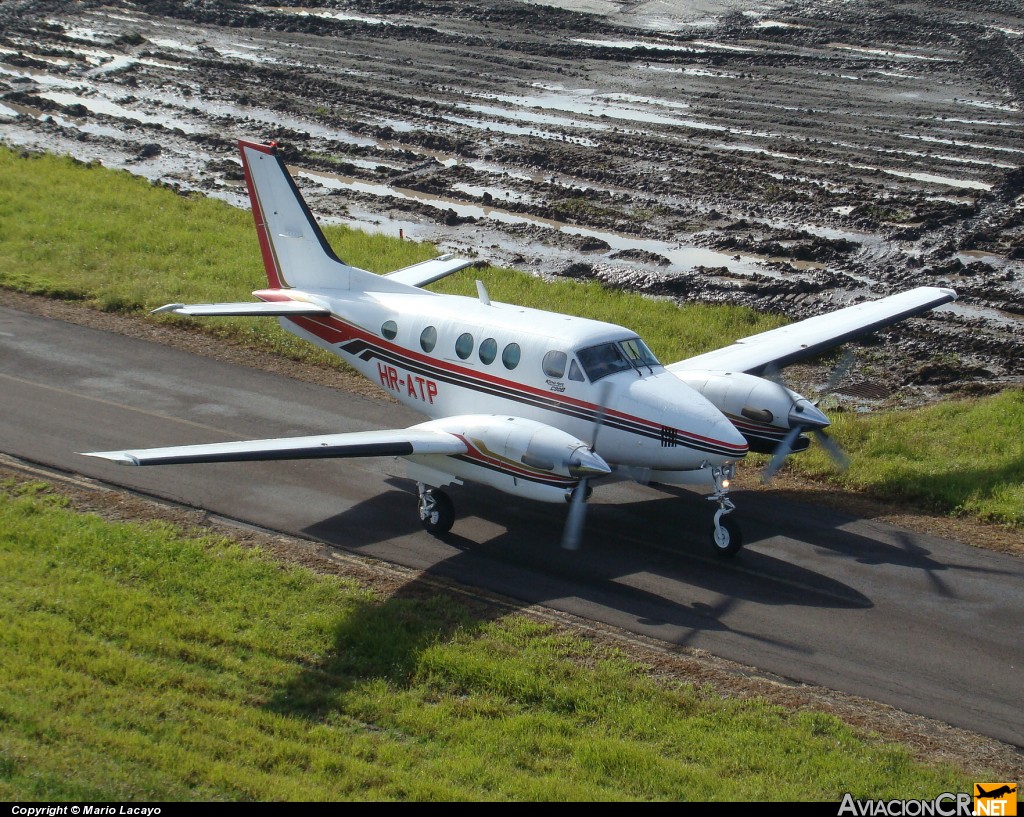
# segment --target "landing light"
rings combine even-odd
[[[725,489],[729,488],[730,484],[730,480],[726,479],[722,479],[724,480],[721,480],[721,486],[724,490]]]

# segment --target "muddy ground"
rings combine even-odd
[[[753,2],[714,0],[669,3],[590,0],[453,2],[306,0],[294,7],[213,0],[112,2],[7,1],[0,6],[0,139],[8,145],[61,152],[243,204],[235,139],[278,140],[317,216],[438,243],[441,248],[544,275],[586,278],[663,297],[744,304],[796,318],[923,283],[955,287],[959,302],[859,345],[856,364],[836,387],[843,405],[859,408],[934,400],[949,392],[984,392],[1024,381],[1024,112],[1024,21],[1019,3],[1003,0]],[[811,394],[826,379],[826,367],[790,373]]]

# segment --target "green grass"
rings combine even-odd
[[[0,146],[0,287],[82,301],[104,310],[142,313],[165,303],[250,300],[250,291],[267,286],[250,213],[201,196],[185,197],[129,174],[50,155],[26,157]],[[887,412],[870,416],[836,414],[835,434],[851,455],[853,467],[842,477],[815,449],[791,458],[787,466],[809,476],[833,479],[846,488],[912,502],[945,514],[965,514],[999,524],[1024,527],[1022,432],[1024,425],[1019,391],[977,400],[954,401],[916,412]],[[493,300],[575,314],[629,326],[640,333],[663,362],[671,362],[780,325],[782,319],[739,307],[686,305],[608,290],[595,283],[547,282],[521,272],[491,268],[466,270],[432,286],[438,291],[475,295],[474,279],[483,279]],[[343,365],[336,358],[282,331],[274,320],[220,318],[201,322],[166,316],[154,320],[173,321],[271,353],[331,366]],[[324,230],[339,256],[354,265],[381,273],[437,255],[435,247],[340,227]]]
[[[353,582],[285,564],[226,540],[186,536],[166,525],[115,524],[73,510],[46,485],[0,483],[0,800],[260,800],[547,801],[838,800],[845,791],[864,798],[931,798],[944,791],[966,791],[978,772],[920,764],[903,748],[861,736],[830,715],[786,710],[762,700],[724,700],[711,690],[654,681],[644,666],[521,614],[483,620],[439,592],[378,597]]]
[[[896,499],[945,514],[968,515],[987,521],[1024,528],[1024,390],[1008,390],[997,395],[980,399],[952,400],[921,409],[881,413],[869,416],[832,412],[832,435],[850,456],[850,468],[839,474],[821,448],[815,445],[806,453],[791,459],[788,467],[807,476],[828,479],[843,487],[862,490],[878,497]]]

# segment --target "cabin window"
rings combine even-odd
[[[504,349],[502,353],[502,362],[505,367],[510,370],[515,369],[520,362],[521,352],[520,346],[516,343],[509,343]]]
[[[577,351],[577,356],[590,381],[594,382],[608,375],[621,371],[633,369],[633,365],[627,359],[616,343],[607,343]]]
[[[560,351],[553,350],[546,353],[543,359],[542,364],[543,371],[546,376],[554,378],[561,378],[564,376],[567,360],[567,353]]]
[[[495,360],[497,353],[497,344],[494,338],[486,338],[480,345],[478,354],[481,361],[486,365],[491,363]]]
[[[396,322],[392,320],[388,320],[381,327],[381,334],[387,339],[392,340],[397,336],[398,328]]]
[[[569,380],[584,382],[585,379],[577,361],[573,359],[570,364],[569,373]]]
[[[421,333],[420,338],[420,344],[423,351],[430,353],[434,348],[437,341],[437,331],[435,327],[431,326],[427,326]]]
[[[455,351],[459,358],[465,360],[471,355],[474,347],[474,339],[471,333],[462,333],[456,341]]]

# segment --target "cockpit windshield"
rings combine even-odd
[[[577,351],[576,355],[590,381],[594,382],[608,375],[616,372],[660,365],[657,359],[639,337],[617,342],[609,342]]]

